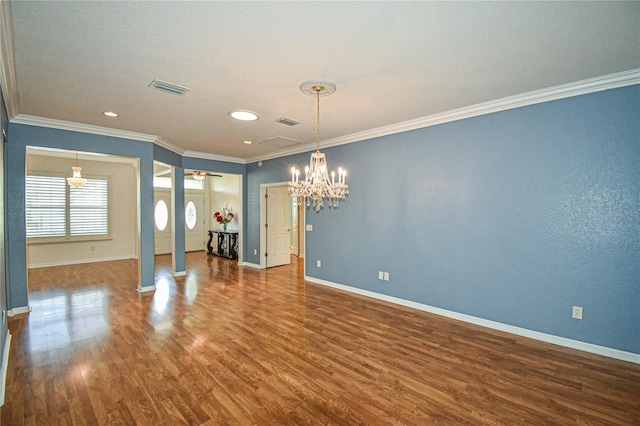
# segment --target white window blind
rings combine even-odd
[[[87,179],[85,186],[80,188],[70,188],[69,218],[70,230],[70,236],[91,235],[107,235],[108,231],[108,200],[107,181],[99,179]]]
[[[26,213],[27,237],[59,237],[108,236],[108,179],[87,179],[86,185],[81,188],[69,188],[64,177],[52,176],[41,176],[27,175],[26,180]]]
[[[66,234],[66,182],[63,177],[41,176],[26,176],[26,215],[27,237],[64,237]]]

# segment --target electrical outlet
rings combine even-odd
[[[384,279],[385,281],[389,281],[390,276],[389,273],[390,272],[384,272]]]
[[[317,260],[317,267],[320,268],[321,268],[321,260]]]
[[[583,319],[583,307],[573,306],[572,311],[572,318],[577,319]]]
[[[313,231],[313,225],[311,224],[307,224],[306,227],[306,231],[310,231],[309,232]]]
[[[257,255],[257,249],[254,249],[253,254],[256,255]]]
[[[383,280],[384,278],[384,273],[381,271],[379,271],[378,274],[378,278],[379,280]]]

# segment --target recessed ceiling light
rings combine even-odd
[[[233,118],[244,121],[253,121],[258,119],[258,115],[257,114],[250,111],[246,111],[242,110],[243,111],[233,111],[229,112],[229,115]]]
[[[118,113],[110,111],[107,111],[103,112],[104,115],[110,117],[118,117],[119,115]]]
[[[244,144],[251,144],[254,142],[247,140],[246,141],[245,139]]]

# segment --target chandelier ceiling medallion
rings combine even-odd
[[[79,188],[85,186],[87,179],[81,177],[81,172],[82,168],[78,166],[78,155],[76,152],[76,166],[72,168],[73,173],[72,177],[67,177],[67,182],[69,186],[75,188]]]
[[[312,206],[317,212],[324,207],[324,198],[328,199],[329,208],[337,208],[339,202],[344,200],[349,191],[346,181],[346,169],[339,168],[337,183],[334,170],[329,176],[325,155],[320,152],[320,97],[332,95],[336,90],[336,85],[328,81],[305,81],[300,86],[300,90],[305,94],[316,97],[317,111],[317,119],[316,134],[317,150],[311,154],[309,166],[305,166],[305,175],[304,180],[300,181],[300,171],[294,166],[291,170],[292,179],[289,185],[289,191],[296,205],[304,204],[306,199],[306,206]]]

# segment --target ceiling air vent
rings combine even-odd
[[[183,95],[191,90],[186,87],[171,83],[156,79],[154,79],[148,86],[162,91],[173,94],[179,95]]]
[[[280,148],[295,145],[302,143],[301,141],[280,136],[268,139],[258,142],[262,145],[271,147]]]
[[[301,123],[293,119],[285,117],[283,117],[278,119],[277,118],[276,122],[289,126],[294,126],[299,124]]]

